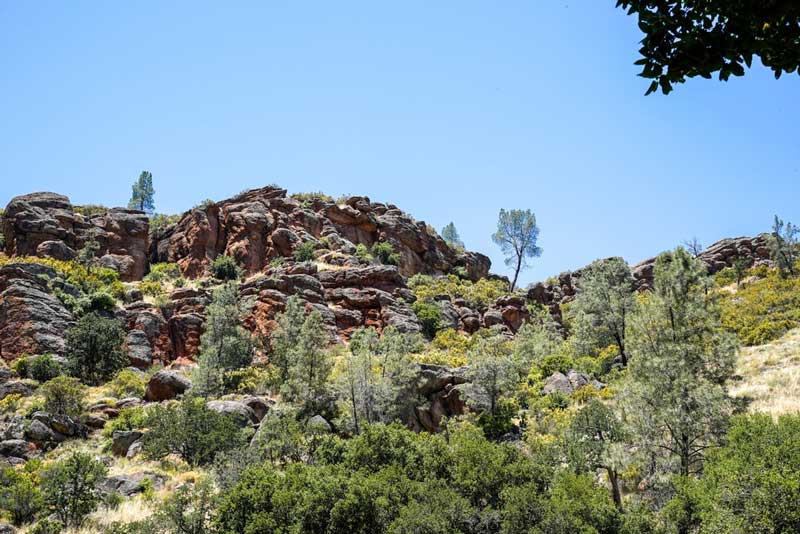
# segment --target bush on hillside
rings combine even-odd
[[[429,302],[419,301],[412,304],[412,309],[417,316],[422,326],[423,331],[428,338],[433,338],[441,326],[441,311],[435,303]]]
[[[299,262],[305,262],[314,260],[315,245],[313,241],[305,241],[296,247],[293,253],[293,257],[294,261]]]
[[[87,388],[76,378],[64,376],[59,376],[45,383],[39,388],[39,392],[44,398],[44,407],[46,411],[54,415],[65,415],[73,418],[79,416],[83,410]]]
[[[449,295],[452,299],[463,298],[471,307],[485,308],[491,305],[498,298],[509,293],[508,286],[504,281],[498,280],[481,279],[476,282],[462,279],[453,274],[445,276],[434,277],[429,275],[418,274],[411,277],[408,281],[408,286],[414,293],[418,300],[429,300],[438,295]]]
[[[226,255],[219,255],[213,261],[211,267],[211,272],[213,277],[224,281],[237,279],[242,275],[242,270],[238,265],[233,257]]]
[[[763,344],[778,338],[791,329],[800,325],[800,277],[782,278],[776,270],[772,270],[763,278],[748,283],[733,294],[722,293],[722,320],[724,327],[735,333],[744,345],[754,345]]]
[[[120,322],[115,319],[108,319],[93,312],[80,318],[75,326],[70,329],[67,334],[67,351],[70,370],[73,375],[79,377],[86,383],[95,385],[107,380],[119,370],[129,365],[129,360],[123,349],[125,337],[125,331]]]
[[[379,262],[385,265],[399,265],[400,258],[399,254],[395,251],[393,246],[388,242],[377,242],[372,246],[371,253],[373,257],[377,258]]]
[[[107,470],[102,462],[85,453],[76,452],[52,464],[42,472],[42,490],[45,502],[62,524],[68,527],[80,527],[86,516],[94,510],[101,502],[101,494],[99,485],[105,477]]]

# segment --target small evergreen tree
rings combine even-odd
[[[501,209],[498,218],[497,231],[492,236],[493,241],[498,245],[506,256],[505,262],[507,266],[514,268],[514,276],[510,289],[513,293],[520,271],[527,266],[527,259],[540,256],[542,252],[541,248],[537,246],[539,231],[534,214],[529,210],[509,210]]]
[[[154,192],[152,174],[147,171],[142,171],[138,179],[133,185],[131,198],[128,205],[129,209],[139,210],[148,213],[152,213],[154,209]]]
[[[277,326],[269,338],[263,340],[262,344],[269,348],[270,363],[278,369],[279,381],[283,383],[288,380],[290,363],[292,359],[291,352],[297,346],[300,333],[306,317],[305,303],[298,295],[292,295],[287,300],[285,310],[278,314],[275,319]]]
[[[211,272],[213,277],[224,281],[239,279],[242,274],[242,270],[238,265],[233,257],[226,255],[220,255],[213,260],[211,266]]]
[[[464,244],[453,222],[451,222],[442,228],[441,236],[446,243],[451,247],[457,249],[464,249]]]
[[[499,332],[480,339],[469,353],[467,377],[468,383],[464,391],[468,402],[474,409],[486,411],[491,416],[497,415],[500,400],[504,398],[513,391],[520,378],[512,354],[510,343]]]
[[[785,222],[775,215],[772,232],[770,235],[770,245],[771,255],[782,276],[794,276],[796,273],[796,265],[798,257],[798,236],[800,236],[800,228],[789,222]]]
[[[102,317],[95,313],[89,313],[80,318],[75,326],[68,331],[66,348],[70,371],[75,376],[80,377],[85,383],[96,385],[110,378],[120,369],[128,365],[129,361],[123,349],[125,337],[125,332],[119,321]]]
[[[304,320],[297,337],[297,343],[288,353],[288,378],[281,389],[284,398],[302,405],[306,413],[313,413],[320,410],[325,392],[328,378],[332,367],[332,362],[327,347],[329,337],[326,330],[319,312],[314,309]]]
[[[574,342],[580,352],[589,353],[612,344],[616,345],[624,367],[628,362],[625,339],[628,328],[628,320],[635,304],[634,293],[634,278],[626,262],[621,257],[592,262],[578,282],[578,290],[570,310],[574,319]]]
[[[223,393],[223,373],[249,366],[253,358],[253,349],[249,334],[240,324],[241,310],[239,305],[237,283],[229,282],[214,291],[212,301],[206,309],[206,317],[205,330],[201,338],[198,366],[194,373],[194,392],[206,396]]]
[[[106,476],[106,467],[102,462],[85,453],[75,452],[64,459],[58,461],[42,472],[42,488],[45,502],[53,511],[61,523],[67,527],[80,527],[86,516],[94,510],[102,500],[98,485]]]

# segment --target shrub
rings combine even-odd
[[[436,333],[440,328],[441,324],[441,311],[435,303],[419,301],[413,304],[412,308],[422,325],[423,332],[430,338],[434,337]]]
[[[144,280],[139,284],[139,288],[143,294],[151,296],[156,297],[164,293],[164,288],[161,281],[155,280]]]
[[[399,265],[400,257],[389,242],[377,242],[372,246],[371,253],[373,257],[377,258],[380,263],[387,265]]]
[[[102,290],[117,298],[124,298],[125,288],[119,278],[119,274],[112,269],[95,267],[89,269],[76,260],[64,261],[51,258],[44,258],[24,256],[10,258],[0,257],[0,267],[9,263],[34,263],[47,266],[53,269],[68,282],[80,289],[83,293],[88,294]]]
[[[226,255],[219,255],[213,261],[211,267],[212,276],[220,280],[236,280],[241,276],[242,270],[238,265],[233,257]]]
[[[150,217],[149,232],[151,239],[159,239],[163,237],[169,227],[180,220],[181,215],[176,215],[160,214],[156,213]]]
[[[310,241],[306,241],[298,245],[295,249],[293,253],[293,259],[297,262],[305,262],[310,261],[314,259],[315,246],[314,242]]]
[[[10,467],[0,470],[0,509],[7,511],[13,524],[18,525],[32,521],[43,507],[43,497],[39,487],[40,483],[38,472],[40,461],[36,460],[31,460],[26,463],[24,468],[20,470]]]
[[[59,376],[47,382],[40,387],[39,392],[44,396],[44,409],[54,415],[65,415],[71,417],[77,417],[83,411],[86,388],[78,379],[65,376]]]
[[[514,425],[512,420],[516,415],[519,409],[517,402],[512,399],[500,399],[497,403],[494,415],[487,411],[482,412],[477,419],[477,424],[483,431],[486,437],[490,439],[497,439],[512,431]]]
[[[354,255],[360,262],[365,263],[370,263],[373,261],[373,257],[370,253],[367,247],[364,244],[360,243],[356,245]]]
[[[180,266],[176,263],[155,263],[150,266],[150,270],[143,280],[160,282],[158,281],[173,280],[179,278],[181,274]]]
[[[241,445],[244,437],[231,418],[209,409],[202,398],[185,397],[182,401],[153,407],[147,414],[145,425],[149,430],[143,438],[143,448],[146,456],[153,459],[159,459],[173,453],[177,454],[192,466],[208,464],[218,452],[228,450]]]
[[[87,204],[89,205],[73,205],[73,211],[82,215],[89,217],[95,215],[101,215],[106,213],[110,210],[107,206],[99,205]]]
[[[735,333],[744,345],[756,345],[766,343],[779,337],[789,330],[800,325],[800,277],[783,278],[774,269],[765,277],[750,283],[739,289],[734,295],[722,293],[722,322],[725,328]]]
[[[291,198],[298,201],[305,207],[310,207],[315,202],[333,203],[334,199],[325,193],[318,192],[300,192],[291,194]]]
[[[127,431],[142,429],[146,427],[147,421],[147,412],[145,408],[140,406],[133,407],[122,409],[117,417],[107,422],[103,429],[103,435],[107,437],[111,437],[114,431],[120,430]]]
[[[476,282],[461,279],[454,274],[445,276],[433,277],[429,275],[418,274],[411,277],[408,281],[408,286],[414,293],[418,300],[429,300],[438,295],[447,295],[454,299],[459,298],[465,299],[471,307],[486,308],[501,296],[508,294],[508,288],[506,282],[499,280],[480,279]]]
[[[116,305],[116,299],[106,291],[102,290],[94,292],[89,295],[89,309],[93,311],[113,311]]]
[[[107,385],[112,394],[118,398],[133,397],[143,397],[145,390],[145,380],[142,373],[129,369],[121,369]]]
[[[31,378],[40,382],[46,382],[62,374],[63,370],[61,365],[51,356],[53,355],[46,354],[33,357],[28,364],[28,376]]]
[[[94,510],[101,501],[101,495],[97,485],[105,478],[106,468],[104,464],[85,453],[76,452],[45,469],[42,474],[44,500],[63,524],[69,527],[78,527],[83,523],[85,516]]]
[[[80,318],[75,326],[68,331],[67,338],[67,351],[70,369],[73,375],[80,377],[85,383],[96,384],[111,377],[115,372],[129,364],[129,360],[122,349],[126,333],[119,321],[102,317],[93,312]]]

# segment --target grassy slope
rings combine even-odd
[[[751,400],[748,408],[749,412],[763,412],[776,416],[787,413],[800,411],[800,327],[786,333],[783,337],[763,345],[741,348],[737,365],[737,373],[742,379],[731,384],[731,394],[736,397],[744,397]]]

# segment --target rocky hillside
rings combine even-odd
[[[151,235],[148,216],[141,212],[118,208],[83,216],[65,196],[44,191],[11,199],[2,217],[6,256],[11,258],[34,257],[72,261],[89,242],[97,243],[98,265],[114,270],[126,284],[121,306],[113,311],[128,326],[128,349],[133,363],[144,368],[156,360],[165,363],[196,355],[208,300],[210,268],[214,259],[224,255],[234,258],[247,277],[239,290],[251,309],[244,325],[255,333],[268,334],[290,295],[299,294],[308,306],[321,312],[333,340],[344,337],[360,326],[393,326],[403,332],[419,332],[423,327],[411,307],[416,298],[406,283],[416,273],[438,276],[452,274],[471,282],[489,278],[490,260],[483,254],[454,249],[426,225],[391,204],[375,203],[360,195],[336,202],[322,195],[288,196],[286,190],[272,186],[246,191],[230,199],[207,204],[184,213],[177,222]],[[81,292],[56,269],[45,265],[9,262],[0,267],[0,358],[10,362],[24,354],[63,353],[65,333],[73,321],[69,308],[54,293],[77,295]],[[435,298],[444,326],[471,333],[482,327],[501,326],[513,334],[529,315],[528,304],[543,304],[560,321],[562,306],[574,297],[581,269],[532,286],[526,293],[502,296],[486,306],[442,294]],[[764,234],[753,238],[724,239],[700,253],[712,274],[742,258],[755,265],[770,262]],[[160,302],[144,298],[138,286],[154,264],[177,263],[183,277],[192,282],[168,293]],[[640,288],[651,285],[655,257],[632,267]],[[385,264],[368,253],[382,243],[390,245],[391,258]],[[299,247],[307,247],[313,261],[294,261]]]

